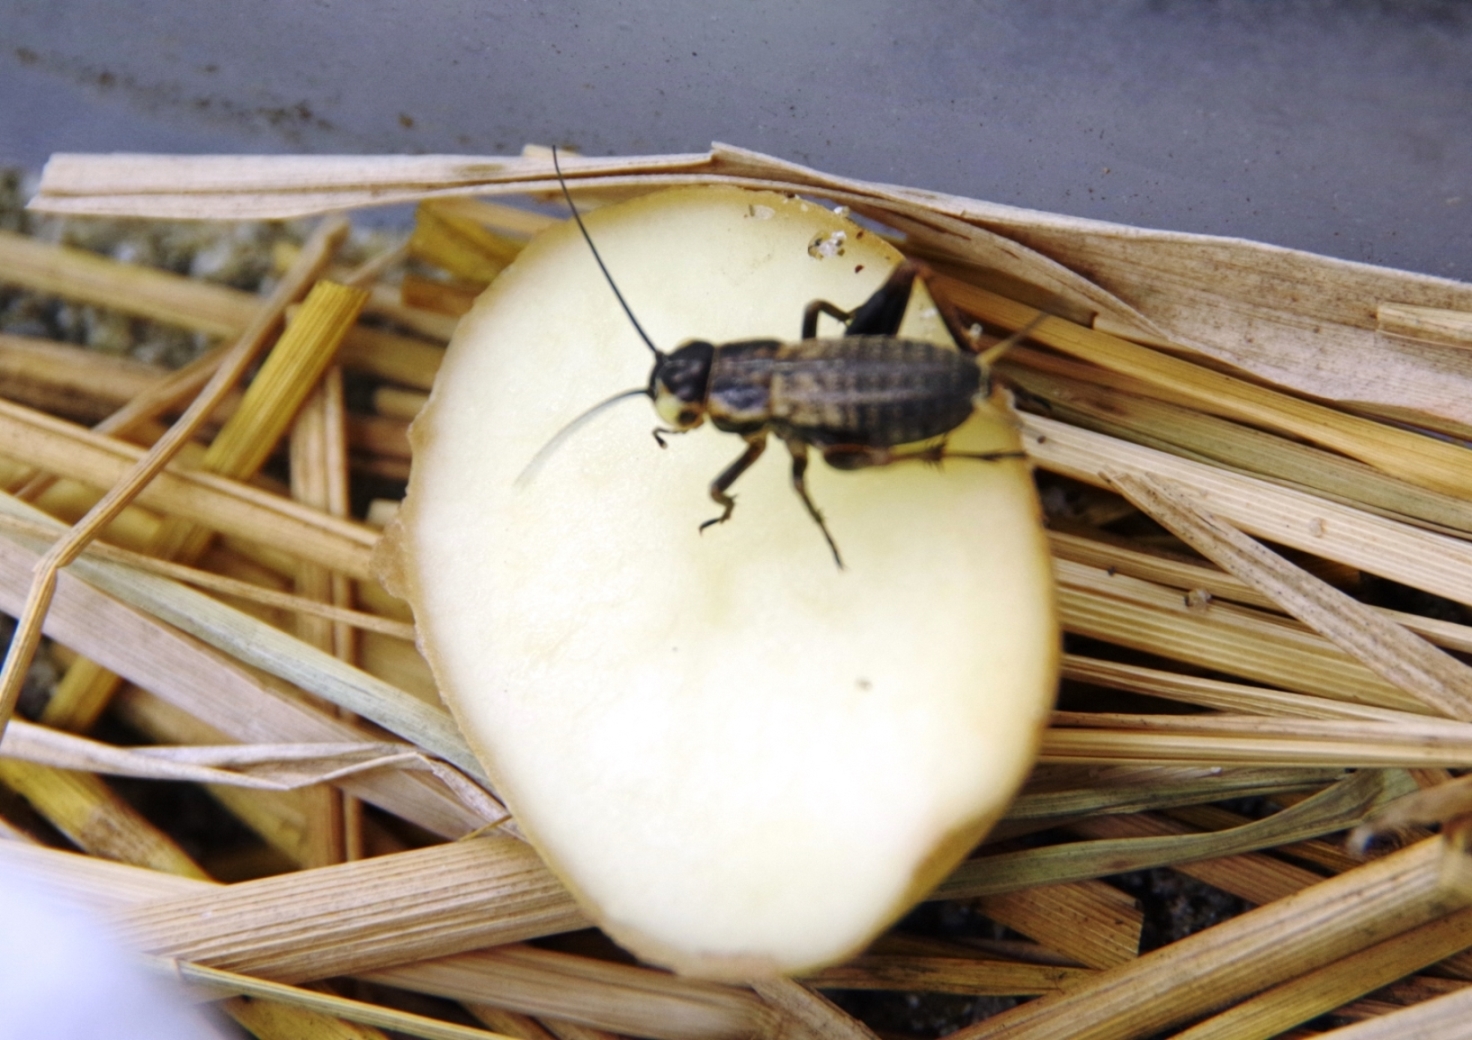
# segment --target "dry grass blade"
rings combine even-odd
[[[1230,604],[1200,603],[1181,593],[1124,576],[1055,559],[1060,618],[1065,630],[1301,693],[1406,711],[1428,711],[1420,701],[1375,674],[1323,637],[1281,617]]]
[[[1352,849],[1362,849],[1375,837],[1417,825],[1445,824],[1459,817],[1472,814],[1472,777],[1460,777],[1455,779],[1421,790],[1392,802],[1351,833],[1348,843]]]
[[[8,869],[22,872],[60,899],[102,913],[156,901],[215,890],[219,886],[210,880],[148,869],[24,842],[0,840],[0,860]]]
[[[804,977],[804,984],[821,989],[860,990],[886,990],[906,992],[934,992],[978,996],[1035,996],[1057,991],[1087,979],[1093,973],[1088,969],[993,960],[914,956],[862,955],[847,962]]]
[[[1143,474],[1107,473],[1106,478],[1136,505],[1204,555],[1281,604],[1285,610],[1330,639],[1387,680],[1450,717],[1472,720],[1472,670],[1397,624],[1375,613],[1223,522],[1182,493],[1178,485]]]
[[[373,395],[373,405],[375,412],[382,416],[402,420],[407,422],[415,419],[429,399],[427,394],[388,387],[376,389]]]
[[[217,336],[238,337],[249,326],[262,302],[250,293],[159,270],[126,264],[77,249],[58,246],[0,231],[0,281],[131,315]],[[376,329],[355,326],[343,344],[342,359],[346,366],[427,391],[443,349],[428,342]],[[366,309],[442,343],[453,335],[453,324],[440,316],[403,307],[396,298],[382,299],[376,292]],[[169,406],[168,397],[156,390],[112,420],[108,430],[115,432]],[[176,391],[198,377],[193,364],[174,374]]]
[[[1057,730],[1045,736],[1040,752],[1040,762],[1113,765],[1134,763],[1250,765],[1263,767],[1297,765],[1394,768],[1464,768],[1472,758],[1465,747],[1443,747],[1417,740],[1392,742],[1387,746],[1378,746],[1364,739],[1285,738],[1281,739],[1239,735],[1160,732],[1134,732],[1111,729],[1085,730]]]
[[[1472,311],[1425,307],[1403,304],[1381,303],[1376,312],[1378,329],[1383,333],[1420,340],[1457,346],[1472,346]]]
[[[87,548],[84,555],[112,561],[189,585],[292,612],[316,617],[411,642],[416,638],[414,625],[359,611],[337,607],[295,595],[280,592],[249,582],[163,560],[97,541]],[[55,525],[29,521],[0,511],[0,527],[23,534],[45,538],[56,534]]]
[[[543,1029],[557,1040],[624,1040],[621,1036],[604,1030],[549,1018],[540,1023]]]
[[[466,1003],[464,1008],[475,1018],[487,1027],[519,1040],[558,1040],[534,1019],[520,1013],[484,1004]]]
[[[1472,1013],[1472,988],[1462,990],[1427,1000],[1413,1006],[1390,1011],[1383,1015],[1318,1035],[1326,1040],[1458,1040],[1466,1035],[1468,1018]]]
[[[286,331],[261,366],[238,407],[214,439],[201,462],[202,469],[241,479],[258,472],[335,356],[349,328],[353,325],[367,298],[366,292],[328,282],[318,282],[292,317]]]
[[[241,611],[165,579],[98,560],[83,560],[75,565],[77,571],[100,588],[244,662],[373,721],[477,778],[485,776],[447,711],[424,701]]]
[[[329,368],[295,419],[289,435],[290,488],[294,498],[341,518],[351,515],[345,416],[346,406],[342,367]],[[308,811],[313,819],[306,832],[311,835],[305,867],[361,858],[365,855],[362,804],[328,789],[319,791]],[[296,618],[295,632],[303,641],[352,665],[359,662],[360,641],[357,632],[343,624],[330,625],[318,618],[302,614]],[[305,597],[346,607],[353,602],[352,586],[346,576],[305,564],[295,574],[294,588]]]
[[[415,353],[422,353],[426,350],[437,350],[442,354],[442,346],[453,337],[457,323],[440,315],[405,305],[400,292],[392,285],[378,284],[370,287],[370,301],[365,309],[366,313],[382,318],[415,335],[435,342],[429,343],[412,337],[397,335],[381,341],[374,338],[359,340],[363,334],[375,331],[370,328],[357,328],[346,345],[349,350],[362,342],[387,342],[395,345],[394,354],[401,347],[413,347]],[[410,373],[413,381],[393,380],[414,386],[433,378],[434,367]],[[385,378],[393,378],[382,372]]]
[[[302,981],[358,972],[585,927],[586,921],[563,887],[524,843],[513,839],[486,837],[242,883],[124,911],[115,918],[121,937],[131,945],[150,952],[282,981]]]
[[[753,982],[752,987],[766,1003],[781,1013],[813,1040],[878,1040],[876,1034],[823,997],[795,981],[784,978],[775,978]]]
[[[1113,373],[1029,350],[1010,355],[1003,373],[1008,381],[1045,402],[1047,415],[1185,457],[1260,476],[1395,518],[1412,517],[1424,523],[1458,532],[1472,531],[1472,508],[1466,499],[1430,490],[1343,456],[1203,413],[1189,406],[1160,401],[1109,385]]]
[[[363,291],[318,281],[288,327],[266,357],[235,413],[227,420],[199,462],[199,470],[242,480],[254,476],[276,445],[312,387],[320,377],[367,298]],[[117,686],[117,678],[84,659],[71,665],[41,716],[47,724],[69,729],[87,729],[96,721]],[[190,564],[202,554],[214,533],[176,518],[166,518],[149,546],[153,555]],[[326,261],[319,261],[304,272],[294,268],[287,279],[312,275]],[[228,375],[230,358],[212,379]]]
[[[1159,555],[1063,530],[1050,530],[1048,534],[1050,549],[1055,557],[1102,570],[1111,570],[1151,582],[1183,590],[1200,590],[1212,597],[1246,605],[1276,609],[1274,602],[1247,583],[1216,568],[1168,556]]]
[[[1143,552],[1105,542],[1053,530],[1048,536],[1055,556],[1067,560],[1192,592],[1204,592],[1214,600],[1221,599],[1243,604],[1278,609],[1276,602],[1246,582],[1216,568]],[[1472,627],[1445,620],[1378,607],[1368,607],[1382,616],[1393,620],[1440,647],[1472,653]]]
[[[1171,865],[1173,871],[1198,880],[1255,905],[1264,905],[1293,894],[1321,881],[1321,875],[1263,853],[1239,853],[1234,855]],[[1202,829],[1159,814],[1138,814],[1131,816],[1097,817],[1078,821],[1068,826],[1070,831],[1082,837],[1098,840],[1141,837],[1194,834]],[[1243,820],[1225,826],[1239,826]],[[1354,861],[1350,867],[1357,866],[1363,861]]]
[[[1472,910],[1462,910],[1444,918],[1433,921],[1260,994],[1176,1035],[1174,1040],[1266,1040],[1294,1026],[1314,1018],[1472,946]]]
[[[409,243],[410,254],[416,258],[439,267],[458,279],[483,284],[488,283],[516,257],[522,243],[511,241],[485,228],[481,223],[446,208],[438,201],[426,201],[417,208],[414,232]]]
[[[82,558],[73,565],[77,573],[106,591],[262,669],[373,720],[477,777],[483,772],[447,713],[240,611],[162,577],[143,573],[107,560]],[[34,522],[45,522],[46,518],[20,503],[0,498],[0,508]],[[159,688],[134,678],[150,690]]]
[[[391,1030],[404,1035],[432,1040],[512,1040],[502,1034],[456,1024],[317,991],[257,979],[244,975],[167,958],[144,958],[156,971],[189,985],[203,988],[211,1001],[227,994],[248,996],[256,1000],[273,1002],[354,1022]]]
[[[1239,714],[1329,719],[1358,719],[1388,721],[1406,721],[1422,717],[1405,712],[1359,704],[1176,673],[1155,668],[1065,654],[1063,668],[1064,678],[1101,687],[1126,691]]]
[[[126,606],[67,572],[59,576],[56,599],[46,619],[45,633],[199,717],[232,738],[249,742],[324,741],[358,740],[361,735],[352,728],[305,705],[239,665],[172,628]],[[457,837],[485,823],[437,784],[413,775],[390,773],[346,780],[344,786],[370,801],[447,837]],[[39,554],[0,536],[0,609],[16,612]],[[86,568],[85,559],[73,566]]]
[[[1384,780],[1378,771],[1364,770],[1273,816],[1231,830],[1204,834],[1082,842],[986,856],[965,862],[932,892],[929,899],[968,898],[1006,892],[1038,885],[1105,877],[1123,872],[1236,854],[1313,837],[1355,825],[1385,797]]]
[[[389,1040],[387,1035],[379,1029],[290,1004],[241,996],[225,1000],[219,1006],[223,1012],[258,1040],[295,1040],[302,1035],[317,1040]]]
[[[39,643],[43,619],[54,592],[57,572],[71,561],[170,461],[189,440],[242,375],[283,318],[286,306],[305,292],[349,228],[344,220],[325,221],[314,233],[293,271],[277,286],[195,401],[169,430],[41,560],[0,673],[0,734],[11,715],[25,677]]]
[[[411,769],[431,772],[454,791],[461,800],[492,824],[510,818],[503,808],[463,776],[406,745],[380,743],[187,746],[121,748],[16,719],[0,747],[0,756],[59,769],[158,780],[171,780],[282,791],[340,781],[358,774],[383,769]]]
[[[167,469],[139,493],[139,503],[249,541],[271,546],[296,558],[316,562],[358,578],[371,578],[371,555],[378,533],[360,524],[340,520],[262,490],[214,475]],[[144,453],[135,445],[98,434],[0,400],[0,455],[24,460],[37,467],[96,487],[113,486]]]
[[[730,1040],[768,1033],[776,1016],[748,992],[733,987],[674,976],[644,968],[595,960],[528,946],[507,946],[373,971],[364,976],[373,981],[462,1001],[490,1004],[519,1012],[659,1040]]]
[[[48,768],[8,759],[0,759],[0,782],[27,800],[49,823],[80,848],[92,854],[191,878],[206,878],[204,870],[169,836],[108,788],[98,777],[90,774]]]
[[[1286,738],[1369,744],[1380,742],[1443,748],[1453,753],[1465,753],[1472,744],[1472,724],[1454,720],[1400,713],[1390,719],[1312,719],[1224,713],[1137,713],[1093,711],[1054,711],[1051,724],[1057,729],[1094,728],[1116,732],[1161,732],[1204,735],[1226,735],[1235,737]]]
[[[69,344],[9,334],[0,334],[0,383],[7,398],[38,408],[61,412],[85,409],[94,418],[104,417],[114,401],[126,400],[151,389],[168,375],[167,370],[126,358],[118,358]]]
[[[432,206],[441,214],[466,220],[490,229],[500,235],[523,240],[561,222],[559,218],[525,209],[466,197],[447,197],[435,201]]]
[[[1249,715],[1184,715],[1056,712],[1040,753],[1043,761],[1109,761],[1128,760],[1249,763],[1258,765],[1321,764],[1417,768],[1458,768],[1472,762],[1472,728],[1463,723],[1414,717],[1391,721],[1327,719],[1271,718]]]
[[[83,250],[49,244],[11,232],[0,230],[0,282],[24,286],[41,292],[115,308],[130,314],[223,336],[238,336],[254,318],[259,302],[248,293],[134,265],[123,264]]]
[[[1436,837],[1198,933],[1059,993],[1009,1011],[952,1035],[958,1040],[984,1040],[1004,1036],[1011,1040],[1115,1040],[1155,1033],[1340,959],[1466,905],[1465,851]]]
[[[322,821],[322,802],[346,797],[340,788],[274,793],[223,785],[208,785],[209,795],[295,868],[319,866],[345,859],[343,844],[318,829]],[[146,739],[163,746],[216,745],[229,742],[223,734],[166,701],[130,684],[121,689],[111,704],[113,716]]]
[[[376,969],[363,973],[370,981],[456,1000],[497,1004],[527,1012],[663,1040],[727,1040],[765,1033],[776,1016],[752,995],[737,988],[677,977],[661,972],[518,945],[503,946]],[[43,848],[21,846],[0,842],[0,860],[36,875],[44,885],[66,899],[106,912],[180,897],[226,891],[220,886]]]
[[[1249,534],[1333,560],[1472,606],[1472,547],[1463,541],[1421,530],[1249,476],[1239,475],[1038,416],[1021,416],[1024,443],[1031,458],[1044,468],[1100,486],[1108,486],[1101,474],[1108,471],[1150,474],[1182,484],[1210,503],[1213,512]]]
[[[29,205],[39,211],[218,219],[282,218],[445,196],[488,194],[497,191],[556,191],[547,157],[363,156],[108,156],[105,163],[93,156],[56,154],[45,164],[40,189]],[[567,157],[563,167],[570,179],[635,170],[635,183],[651,170],[676,171],[707,166],[711,158],[706,153],[635,159]]]
[[[401,284],[401,294],[405,305],[442,315],[457,320],[470,311],[484,287],[484,283],[474,282],[447,282],[411,274],[406,274]]]
[[[1472,454],[1457,446],[1311,403],[1059,318],[1048,317],[1033,329],[1029,337],[1064,353],[1141,380],[1187,400],[1202,411],[1300,437],[1427,488],[1462,498],[1472,481]],[[943,290],[961,309],[1010,329],[1020,329],[1037,320],[1040,311],[955,279],[944,279]]]
[[[1090,968],[1107,968],[1137,957],[1144,917],[1132,897],[1102,882],[1085,880],[1061,884],[1044,884],[979,898],[977,908],[992,920],[1034,940],[1048,948]]]
[[[1288,792],[1315,791],[1344,776],[1338,769],[1188,769],[1160,767],[1147,769],[1138,778],[1114,781],[1096,774],[1088,778],[1088,785],[1057,790],[1025,791],[1013,801],[1004,820],[1015,823],[1037,822],[1043,825],[1087,815],[1135,813],[1150,810],[1236,798],[1262,796]]]
[[[129,397],[124,404],[92,428],[95,433],[119,436],[134,433],[146,424],[172,409],[183,406],[203,389],[229,355],[229,347],[222,346],[205,353],[189,364],[171,373],[141,393]],[[217,412],[231,402],[228,394]]]

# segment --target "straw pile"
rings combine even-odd
[[[176,370],[28,335],[0,334],[0,609],[20,620],[0,685],[2,855],[99,910],[160,968],[193,984],[256,1037],[604,1037],[1085,1037],[1454,1036],[1472,1002],[1472,875],[1466,847],[1472,736],[1472,634],[1472,452],[1472,287],[1234,241],[1122,228],[838,178],[720,145],[707,155],[563,162],[587,204],[668,185],[721,182],[800,193],[852,209],[944,273],[943,291],[991,332],[1034,327],[1002,365],[1048,511],[1067,652],[1061,704],[1032,779],[994,835],[924,905],[861,957],[803,979],[730,986],[680,979],[630,963],[592,931],[485,785],[413,647],[412,618],[373,581],[371,553],[409,466],[405,426],[424,399],[455,318],[549,217],[470,196],[542,195],[556,187],[544,151],[507,159],[56,157],[34,205],[50,213],[159,218],[282,219],[383,202],[420,202],[413,236],[347,263],[344,219],[323,218],[300,243],[277,238],[269,292],[250,291],[0,231],[0,291],[7,321],[58,299],[129,348],[143,322],[176,363],[196,340],[215,344]],[[158,800],[199,784],[211,794],[192,848]]]

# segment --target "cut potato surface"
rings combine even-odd
[[[739,978],[811,968],[852,954],[935,884],[999,816],[1029,769],[1055,690],[1058,644],[1048,557],[1026,464],[961,460],[838,473],[815,459],[807,483],[847,564],[840,571],[790,483],[789,457],[780,440],[732,487],[738,503],[729,522],[698,532],[718,512],[707,486],[745,447],[708,424],[659,448],[649,434],[657,420],[646,398],[620,402],[579,428],[523,483],[516,478],[562,425],[613,392],[647,386],[653,359],[625,317],[571,222],[536,238],[461,322],[428,406],[414,425],[414,468],[401,529],[405,588],[443,694],[525,832],[602,928],[645,960],[708,977]],[[798,338],[804,305],[818,297],[849,309],[866,300],[900,258],[885,242],[811,202],[729,188],[673,189],[588,214],[587,224],[612,274],[652,340],[667,353],[687,339]],[[956,451],[1014,449],[1017,439],[1005,416],[986,403],[949,441]],[[950,342],[924,299],[913,303],[904,333]]]

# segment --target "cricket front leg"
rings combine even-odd
[[[793,487],[803,502],[811,517],[818,526],[826,541],[840,571],[845,568],[840,554],[822,515],[816,507],[808,493],[805,483],[805,473],[808,463],[808,445],[804,442],[794,439],[787,439],[786,443],[792,458],[792,467],[791,476]]]
[[[767,435],[765,430],[746,436],[747,447],[741,456],[729,466],[711,483],[709,491],[711,498],[724,509],[720,516],[703,522],[698,529],[703,532],[706,528],[727,521],[731,515],[735,504],[734,498],[726,493],[732,484],[760,457],[766,447]]]

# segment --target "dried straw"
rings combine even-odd
[[[0,281],[235,341],[172,376],[45,343],[0,336],[0,479],[23,500],[0,498],[0,607],[24,621],[0,691],[0,722],[41,630],[74,674],[38,725],[15,722],[2,746],[0,775],[92,857],[29,848],[5,827],[0,852],[114,918],[168,971],[202,986],[262,1038],[496,1035],[285,983],[342,974],[456,1001],[499,1034],[535,1040],[725,1040],[739,1036],[875,1036],[815,989],[1041,997],[955,1035],[1129,1037],[1191,1025],[1182,1037],[1268,1036],[1336,1010],[1376,1036],[1458,1000],[1446,981],[1417,971],[1472,978],[1461,816],[1472,801],[1450,771],[1472,767],[1468,669],[1448,652],[1472,652],[1472,625],[1369,605],[1355,582],[1362,571],[1472,607],[1468,451],[1380,417],[1457,435],[1472,433],[1472,287],[1244,243],[1115,227],[837,177],[719,144],[706,155],[566,160],[572,187],[594,203],[670,184],[727,183],[821,196],[896,230],[906,250],[943,270],[945,296],[989,325],[1018,329],[1048,312],[997,371],[1018,394],[1022,440],[1052,490],[1086,499],[1051,535],[1062,624],[1087,647],[1064,658],[1070,710],[1056,712],[1031,781],[980,852],[937,889],[1027,938],[966,946],[893,933],[851,963],[750,988],[685,980],[592,953],[523,946],[518,940],[584,927],[573,900],[518,839],[412,648],[412,618],[370,578],[377,531],[346,516],[353,480],[408,474],[407,422],[421,409],[457,317],[548,217],[467,196],[554,189],[546,151],[515,157],[55,157],[35,205],[57,212],[296,215],[364,203],[420,201],[415,233],[354,268],[331,265],[327,232],[281,255],[282,286],[270,299],[0,233]],[[102,782],[111,773],[204,784],[284,858],[246,875],[306,867],[223,886]],[[1105,877],[1160,866],[1255,903],[1258,909],[1141,956],[1142,912]],[[324,274],[362,290],[311,349],[279,351],[243,396],[230,385],[282,314],[304,333],[315,321],[315,304],[295,305]],[[130,680],[110,708],[159,744],[127,749],[59,731],[84,726],[103,708],[79,656]],[[1369,817],[1376,832],[1442,822],[1449,835],[1362,863],[1332,835]],[[291,487],[248,481],[259,461],[289,432]],[[371,415],[348,410],[340,370],[375,381]],[[1270,799],[1277,811],[1251,820],[1210,804],[1238,796]],[[438,271],[388,283],[406,255]],[[499,823],[502,835],[435,845]],[[352,810],[359,797],[399,820]],[[394,328],[354,325],[357,309]]]

